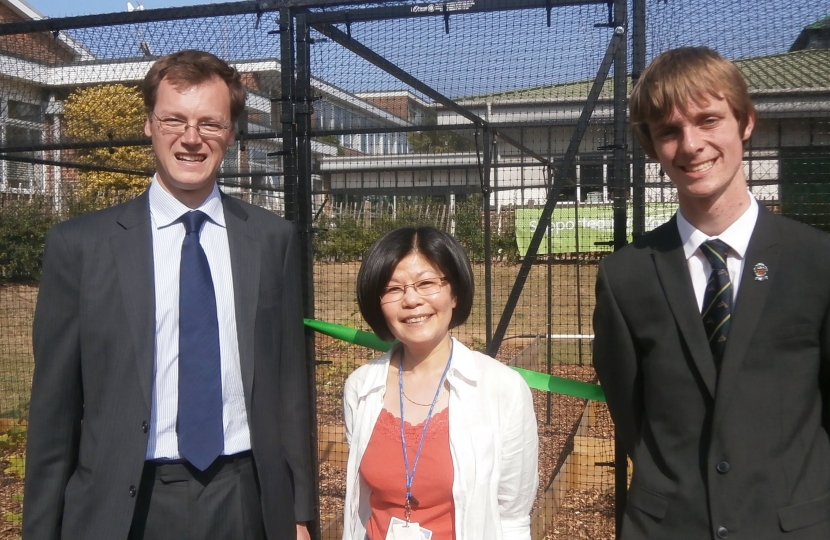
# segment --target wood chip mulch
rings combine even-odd
[[[615,539],[614,522],[614,495],[612,490],[588,489],[590,490],[569,490],[562,503],[555,517],[551,529],[543,540],[567,540],[576,539],[599,540],[611,540]]]
[[[566,540],[577,539],[600,540],[613,540],[615,536],[615,505],[613,484],[599,488],[578,490],[573,488],[567,491],[544,540]],[[595,410],[597,414],[588,430],[586,436],[614,440],[614,427],[605,403],[599,403]]]
[[[538,423],[539,443],[539,473],[540,483],[537,495],[537,502],[550,484],[564,459],[572,449],[574,432],[586,406],[587,400],[533,390],[534,404]],[[559,528],[566,531],[572,530],[589,519],[596,521],[588,526],[580,525],[582,531],[592,531],[600,536],[569,536],[571,532],[545,537],[551,539],[581,538],[604,539],[607,532],[613,539],[613,491],[608,495],[600,492],[569,490],[564,503],[560,507],[556,520]],[[320,498],[322,523],[339,515],[342,511],[345,488],[345,463],[325,462],[320,464]],[[318,426],[342,426],[342,380],[325,381],[321,376],[317,386]],[[592,437],[613,438],[613,428],[604,403],[597,406],[597,415],[587,434]],[[554,375],[594,383],[597,377],[591,366],[558,365],[554,367]],[[520,352],[503,346],[499,357],[509,358]],[[607,498],[610,502],[610,513],[599,510]],[[358,357],[356,364],[361,365],[365,360]],[[330,351],[333,358],[337,357],[337,351]],[[318,342],[318,355],[322,349]],[[566,523],[571,523],[573,527],[566,527]]]
[[[539,428],[539,462],[540,484],[536,499],[544,493],[563,460],[572,449],[572,436],[585,408],[585,400],[533,390],[534,402]],[[603,489],[585,490],[569,490],[555,518],[554,525],[544,540],[584,539],[601,540],[614,538],[614,508],[613,485]],[[22,453],[21,449],[5,449],[0,455],[0,540],[18,540],[21,534],[19,524],[10,522],[5,516],[21,512],[23,484],[22,478],[3,472],[9,465],[8,456],[13,453]],[[325,462],[320,464],[319,479],[322,524],[334,518],[342,512],[345,493],[345,463]],[[329,380],[319,380],[317,388],[318,426],[334,426],[342,424],[342,383],[348,373],[338,373]],[[613,438],[613,426],[605,406],[601,404],[597,409],[597,417],[587,433],[590,437]],[[596,379],[591,366],[554,366],[555,375],[590,382]],[[504,350],[502,354],[508,357],[516,351]],[[357,358],[355,364],[362,364],[366,359]]]
[[[320,521],[322,525],[333,519],[337,519],[343,510],[345,496],[346,476],[346,469],[345,464],[326,462],[320,463],[319,485],[320,493]]]
[[[13,454],[22,454],[23,447],[0,450],[0,540],[19,540],[21,535],[21,526],[16,520],[22,512],[22,499],[19,495],[23,493],[23,480],[19,476],[5,472],[10,467],[9,456]]]

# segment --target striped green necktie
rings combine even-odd
[[[733,301],[733,290],[727,267],[727,256],[728,246],[718,238],[704,242],[701,246],[701,250],[711,264],[712,270],[708,279],[704,296],[702,315],[703,323],[715,363],[719,368],[726,345],[730,326]]]

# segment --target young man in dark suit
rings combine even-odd
[[[298,246],[292,225],[270,212],[226,196],[219,191],[215,179],[225,153],[234,140],[234,124],[245,107],[245,91],[237,71],[212,54],[188,49],[157,60],[141,84],[147,113],[145,132],[152,139],[157,171],[148,190],[132,201],[58,224],[48,236],[33,332],[35,362],[27,452],[23,536],[28,540],[139,540],[309,538],[305,522],[314,518],[309,402],[304,351]]]
[[[672,49],[656,58],[641,76],[630,98],[633,125],[647,153],[658,161],[677,189],[679,212],[669,221],[601,262],[596,287],[594,362],[618,433],[634,465],[621,534],[623,539],[689,540],[734,538],[752,540],[816,540],[830,538],[830,408],[830,239],[826,234],[768,211],[749,194],[742,160],[744,143],[751,135],[757,117],[745,82],[735,65],[705,47]]]

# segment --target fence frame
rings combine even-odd
[[[238,137],[242,145],[246,140],[269,139],[282,141],[283,170],[267,173],[283,176],[286,218],[295,223],[300,237],[304,317],[314,317],[313,242],[312,138],[321,136],[361,132],[361,129],[313,130],[311,118],[315,98],[311,83],[312,28],[415,89],[470,121],[472,125],[413,126],[409,128],[387,128],[396,131],[433,131],[462,128],[475,130],[476,149],[481,158],[478,168],[484,215],[485,290],[492,290],[492,255],[490,211],[491,178],[497,168],[495,145],[506,142],[545,167],[548,193],[542,216],[495,330],[491,295],[486,295],[485,325],[487,353],[494,357],[498,352],[538,251],[563,186],[570,181],[565,173],[574,165],[579,147],[610,70],[614,66],[614,143],[601,149],[613,151],[608,181],[614,210],[614,249],[626,244],[626,213],[628,184],[627,107],[627,45],[628,28],[626,0],[479,0],[463,13],[546,8],[549,27],[553,8],[565,6],[607,4],[609,22],[596,24],[614,29],[564,157],[557,162],[536,152],[464,106],[447,97],[352,38],[349,31],[351,22],[441,16],[449,33],[452,14],[444,3],[442,11],[412,11],[412,4],[392,5],[393,0],[375,0],[376,7],[360,7],[362,0],[267,0],[201,5],[197,16],[193,7],[153,9],[133,12],[26,21],[0,24],[0,36],[47,31],[57,36],[65,30],[111,25],[133,24],[256,13],[258,23],[264,13],[279,13],[281,97],[271,99],[281,103],[280,130],[250,134],[241,124]],[[15,152],[149,145],[148,137],[133,140],[85,143],[46,143],[0,147],[0,159],[81,169],[144,174],[148,172],[8,155]],[[633,147],[634,232],[639,235],[644,229],[645,156],[636,141]],[[635,82],[645,62],[645,0],[634,0],[634,68],[631,77]],[[625,455],[617,448],[617,531],[624,508],[626,483]],[[316,359],[314,331],[305,330],[310,396],[316,397]],[[548,362],[551,355],[551,304],[548,292]],[[220,180],[248,177],[250,173],[219,173]],[[310,8],[353,6],[355,9],[313,12]],[[320,538],[319,522],[313,525],[313,537]],[[316,420],[311,437],[317,446]],[[379,132],[384,128],[365,128],[365,132]],[[548,288],[552,288],[548,257]],[[345,23],[346,33],[333,24]],[[318,472],[316,452],[313,457]]]

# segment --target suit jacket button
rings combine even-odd
[[[137,490],[135,486],[133,485],[131,485],[129,489],[129,493],[131,497],[135,497],[137,493]]]
[[[727,473],[729,471],[730,467],[729,463],[726,461],[721,461],[716,465],[716,469],[719,473],[723,474]]]
[[[143,421],[142,424],[142,431],[143,433],[147,433],[149,428],[148,423],[147,421]]]
[[[718,538],[724,539],[728,537],[729,532],[727,528],[722,526],[717,529],[717,534]]]

